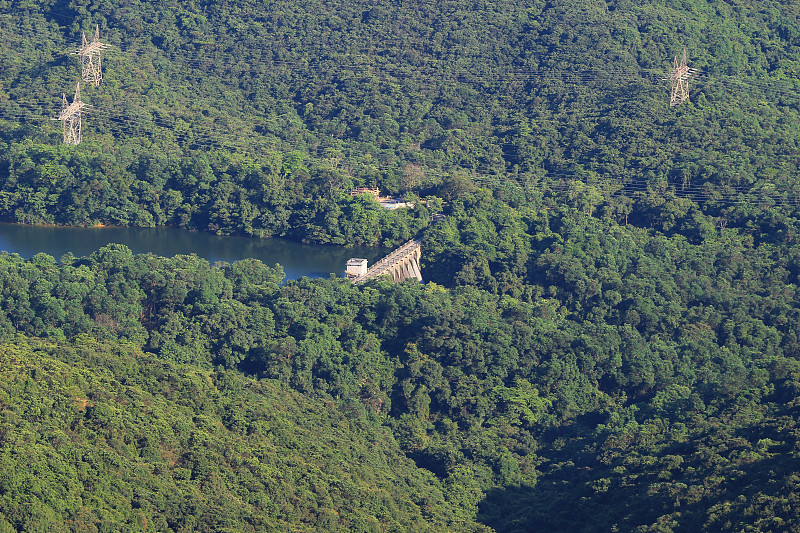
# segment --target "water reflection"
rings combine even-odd
[[[221,261],[231,262],[246,258],[256,258],[269,265],[279,264],[283,266],[288,280],[303,277],[327,277],[332,273],[343,277],[346,261],[351,257],[366,257],[371,264],[388,252],[382,249],[363,247],[345,248],[332,246],[306,245],[280,239],[261,239],[248,237],[220,236],[207,233],[193,232],[172,228],[84,228],[22,225],[0,222],[0,250],[16,253],[26,258],[44,252],[58,259],[69,251],[76,256],[85,256],[110,243],[124,244],[135,253],[151,253],[169,257],[179,254],[195,254],[212,262]]]

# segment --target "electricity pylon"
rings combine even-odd
[[[101,51],[111,46],[100,42],[99,37],[99,25],[97,25],[93,40],[90,43],[82,32],[82,47],[74,52],[81,58],[82,79],[86,82],[93,84],[98,87],[102,81]]]
[[[68,103],[66,95],[62,92],[62,110],[57,119],[62,122],[63,136],[63,140],[64,144],[77,145],[81,143],[81,111],[85,105],[80,99],[80,83],[78,82],[72,103]]]
[[[690,69],[687,64],[687,50],[684,48],[681,61],[679,64],[677,56],[674,59],[674,67],[672,72],[668,79],[671,83],[671,93],[670,106],[673,107],[679,105],[689,99],[688,81],[693,69]]]

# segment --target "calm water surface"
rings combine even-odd
[[[195,254],[212,262],[219,261],[231,262],[247,258],[255,258],[271,266],[277,263],[284,268],[287,279],[297,279],[304,276],[313,277],[327,277],[332,273],[343,277],[346,260],[352,257],[368,258],[370,264],[387,254],[387,250],[364,247],[345,248],[332,246],[306,245],[280,239],[261,239],[248,237],[220,236],[171,228],[86,228],[35,226],[6,223],[0,223],[0,250],[18,254],[27,258],[43,251],[57,259],[71,251],[76,257],[85,256],[110,243],[124,244],[135,253],[149,253],[170,257],[180,254]]]

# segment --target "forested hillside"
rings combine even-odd
[[[0,390],[2,412],[0,458],[0,530],[5,531],[364,531],[446,531],[452,519],[441,482],[403,456],[389,432],[367,419],[359,403],[314,402],[272,383],[251,381],[229,371],[205,371],[152,358],[130,344],[111,345],[83,336],[70,344],[19,339],[0,345],[4,377]]]
[[[796,203],[798,192],[792,176],[797,165],[800,31],[797,3],[786,1],[606,2],[403,2],[392,4],[369,2],[131,2],[123,3],[3,1],[0,35],[7,44],[0,53],[0,214],[17,221],[77,224],[164,225],[345,244],[401,241],[420,227],[405,219],[378,222],[346,196],[351,185],[376,185],[388,192],[412,192],[449,199],[462,180],[477,181],[516,203],[540,194],[587,189],[591,204],[640,196],[657,203],[670,194],[692,200],[718,216],[733,202]],[[59,146],[60,93],[72,96],[80,69],[73,51],[98,24],[102,41],[113,45],[104,58],[104,84],[82,87],[86,110],[83,145],[69,149]],[[663,80],[685,47],[696,73],[690,82],[690,101],[671,109],[668,82]]]
[[[12,255],[0,256],[4,337],[18,345],[21,334],[75,347],[100,342],[103,350],[140,353],[141,373],[176,364],[200,376],[228,376],[237,383],[227,408],[213,395],[214,412],[230,431],[255,432],[244,390],[290,390],[329,410],[325,424],[340,423],[354,411],[365,426],[351,426],[352,439],[385,438],[386,454],[402,452],[417,465],[356,455],[365,468],[354,474],[373,495],[387,470],[409,476],[408,484],[393,486],[390,507],[433,526],[471,532],[487,525],[498,531],[563,531],[740,529],[757,523],[759,530],[791,530],[798,527],[798,463],[797,392],[800,388],[798,281],[800,255],[797,220],[773,211],[782,222],[782,236],[708,226],[703,216],[691,212],[671,234],[622,225],[607,217],[589,217],[582,209],[511,208],[481,189],[450,203],[447,219],[425,232],[428,284],[372,282],[362,287],[337,278],[280,283],[282,272],[253,260],[213,266],[195,256],[134,256],[126,247],[111,245],[86,258],[37,256],[27,261]],[[351,512],[367,521],[366,531],[393,530],[370,521],[385,510],[355,506]],[[315,434],[292,448],[308,461],[326,438]],[[243,523],[278,512],[265,503],[249,506]],[[52,445],[50,426],[35,426],[34,437]],[[146,381],[141,392],[160,398],[164,386]],[[202,491],[204,486],[194,474],[179,490]],[[185,459],[207,445],[199,442],[174,453]],[[414,531],[423,528],[398,515],[396,529]],[[291,515],[288,523],[315,524],[316,515]],[[195,402],[173,416],[197,420]],[[73,520],[70,509],[53,509],[53,520]],[[417,499],[413,482],[431,492],[426,504]],[[160,473],[159,483],[174,483],[179,471]],[[255,437],[241,443],[245,455],[262,441]],[[107,425],[136,414],[108,413]],[[297,505],[326,507],[306,494]],[[170,443],[181,437],[168,427],[161,438]],[[248,475],[237,462],[227,476]],[[107,372],[89,360],[86,373]],[[5,420],[10,432],[22,422],[16,417]],[[351,444],[341,457],[346,462],[359,444]],[[342,519],[319,528],[335,529],[351,519]],[[88,507],[105,513],[102,497]],[[87,482],[73,489],[95,494]],[[31,384],[43,377],[31,370]],[[207,393],[192,388],[189,398]]]
[[[0,389],[0,531],[285,531],[800,531],[800,294],[798,185],[800,6],[790,1],[514,2],[157,2],[97,3],[0,1],[0,217],[25,223],[154,225],[338,244],[390,245],[421,235],[425,284],[352,283],[339,279],[282,281],[282,270],[253,260],[213,265],[195,256],[136,255],[112,244],[86,258],[0,255],[0,356],[6,376]],[[104,83],[81,88],[87,108],[81,145],[63,146],[57,116],[63,91],[71,98],[80,70],[73,51],[96,26],[112,48],[104,55]],[[693,72],[689,101],[670,108],[667,75],[685,46]],[[366,196],[349,196],[355,184],[423,199],[412,209],[384,210]]]

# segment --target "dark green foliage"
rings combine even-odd
[[[87,3],[5,2],[0,37],[9,44],[0,54],[0,215],[17,221],[74,224],[162,225],[341,244],[396,244],[426,225],[424,213],[387,213],[361,206],[347,195],[352,185],[378,185],[385,193],[434,191],[448,202],[471,191],[479,180],[512,204],[531,200],[545,191],[568,191],[566,200],[591,215],[605,198],[607,214],[642,225],[673,229],[691,206],[681,200],[695,200],[719,217],[732,202],[756,205],[796,204],[798,122],[797,7],[791,2],[759,0],[744,4],[702,0],[690,4],[617,2],[595,5],[588,2],[419,2],[390,7],[355,0],[333,4],[280,1],[270,3],[170,2]],[[83,89],[86,101],[94,105],[86,119],[84,144],[74,148],[58,146],[59,131],[42,113],[59,105],[58,93],[72,93],[79,66],[63,54],[98,24],[111,49],[106,55],[104,84]],[[692,66],[701,71],[691,82],[691,100],[676,109],[668,107],[668,84],[661,80],[685,46]]]
[[[421,204],[413,208],[386,210],[366,196],[350,197],[350,188],[343,188],[336,175],[325,178],[336,185],[337,191],[321,190],[317,182],[298,180],[298,174],[308,172],[294,153],[284,157],[273,151],[255,161],[224,151],[187,157],[183,162],[160,154],[153,156],[142,153],[111,154],[96,143],[86,143],[76,150],[24,142],[10,147],[8,171],[0,174],[0,208],[5,216],[24,223],[56,223],[80,226],[102,223],[115,225],[147,227],[168,225],[227,234],[245,234],[263,237],[281,236],[318,243],[380,245],[390,246],[410,239],[429,223],[429,211]]]
[[[751,228],[707,228],[708,218],[699,211],[682,221],[681,232],[661,233],[590,216],[583,209],[517,210],[479,190],[451,203],[444,221],[427,230],[423,249],[439,263],[422,271],[449,285],[373,282],[361,287],[339,279],[293,281],[279,286],[281,272],[251,260],[214,267],[194,256],[135,256],[122,246],[110,245],[89,257],[60,265],[43,253],[27,261],[2,255],[5,332],[61,338],[90,334],[113,342],[130,342],[171,362],[209,369],[216,366],[276,381],[304,394],[365,413],[389,427],[406,455],[440,480],[451,526],[469,524],[477,517],[501,531],[524,531],[537,527],[559,530],[580,519],[584,529],[690,529],[757,516],[765,523],[793,523],[795,513],[783,510],[793,502],[793,438],[786,421],[792,411],[800,316],[796,305],[797,255],[794,240],[764,229],[781,224],[784,236],[794,232],[796,221],[788,216],[755,219]],[[777,467],[752,465],[753,482],[737,473],[759,458],[726,452],[736,442],[735,449],[769,451]],[[557,510],[574,506],[583,500],[595,518]],[[562,483],[579,484],[564,494]]]
[[[119,245],[59,264],[51,257],[0,256],[0,333],[44,339],[5,344],[9,370],[1,441],[8,453],[0,496],[0,529],[139,529],[145,516],[154,529],[259,530],[480,530],[477,519],[499,531],[798,531],[797,413],[800,255],[796,181],[798,130],[798,6],[791,2],[489,2],[468,4],[450,0],[385,6],[362,2],[110,3],[2,3],[0,72],[0,215],[26,223],[160,225],[327,243],[389,246],[422,235],[425,285],[305,279],[280,285],[282,273],[252,260],[216,267],[193,256],[135,256]],[[96,23],[117,50],[107,56],[105,83],[84,93],[96,111],[80,147],[60,147],[57,128],[39,119],[33,96],[72,90],[76,66],[60,54]],[[690,101],[670,109],[662,77],[685,45],[694,68]],[[414,208],[387,212],[365,196],[349,196],[356,184],[422,195]],[[431,213],[447,215],[430,227]]]

